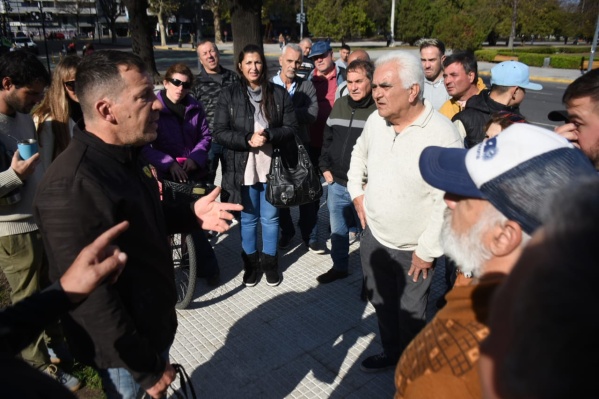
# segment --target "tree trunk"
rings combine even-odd
[[[512,5],[513,7],[512,12],[511,25],[511,29],[508,44],[508,49],[513,50],[514,42],[516,33],[517,15],[517,10],[518,0],[513,0]]]
[[[140,56],[146,65],[149,72],[153,75],[155,83],[160,83],[160,77],[155,63],[150,22],[147,13],[148,4],[147,0],[123,0],[129,11],[130,21],[130,27],[132,46],[132,52]]]
[[[262,0],[231,0],[231,21],[234,46],[234,55],[239,54],[244,47],[249,44],[254,44],[258,46],[262,49],[263,47],[261,32],[261,16]]]
[[[215,39],[215,43],[222,43],[221,28],[220,8],[219,4],[214,5],[216,6],[211,7],[211,11],[213,12],[214,25]]]
[[[161,46],[166,46],[166,31],[165,22],[164,24],[165,18],[164,14],[161,9],[158,14],[159,28]]]
[[[112,44],[116,44],[117,40],[116,25],[116,23],[114,19],[110,24],[111,38],[111,42]]]

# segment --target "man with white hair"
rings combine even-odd
[[[371,91],[378,110],[370,115],[352,153],[347,187],[364,230],[361,240],[361,260],[368,297],[376,310],[383,353],[366,358],[361,365],[362,371],[373,372],[394,367],[404,348],[425,324],[425,313],[433,263],[442,253],[439,238],[445,205],[442,199],[443,193],[425,183],[418,169],[418,160],[423,149],[432,145],[461,148],[463,144],[457,130],[449,120],[434,110],[430,102],[423,99],[424,74],[420,59],[406,51],[395,51],[377,59]]]
[[[297,74],[302,58],[302,49],[298,44],[290,43],[283,48],[279,61],[281,69],[272,79],[273,83],[280,85],[287,90],[292,100],[297,120],[299,125],[298,136],[305,146],[309,146],[309,126],[316,120],[318,113],[318,104],[315,89],[311,81],[301,78]],[[288,247],[295,233],[295,229],[289,208],[279,208],[279,222],[281,230],[281,235],[279,241],[279,248],[284,249]],[[314,210],[314,205],[310,203],[299,206],[300,217],[298,223],[303,239],[307,240],[314,226],[316,214]]]
[[[478,373],[479,343],[490,333],[487,322],[491,297],[517,262],[529,237],[550,215],[550,200],[570,181],[584,177],[596,178],[594,168],[587,158],[571,144],[551,131],[528,124],[514,124],[495,137],[468,150],[430,147],[423,150],[419,165],[424,180],[434,187],[446,191],[444,198],[448,208],[444,220],[441,239],[444,252],[456,262],[461,273],[455,286],[446,296],[447,304],[413,340],[401,356],[396,371],[396,398],[478,398],[482,396]]]
[[[311,72],[314,68],[314,62],[308,57],[311,51],[312,45],[313,44],[310,38],[307,37],[302,39],[299,43],[299,45],[302,50],[302,62],[296,73],[299,77],[307,79]]]

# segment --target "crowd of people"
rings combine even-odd
[[[382,352],[362,359],[360,366],[365,373],[395,368],[396,398],[544,398],[589,395],[593,373],[599,371],[592,361],[570,361],[573,352],[591,347],[599,326],[582,310],[595,304],[591,247],[598,233],[599,207],[599,69],[585,74],[568,86],[562,100],[567,110],[551,112],[550,119],[566,122],[552,131],[529,124],[518,108],[529,91],[543,88],[530,80],[528,66],[516,61],[501,62],[491,70],[490,89],[481,81],[473,53],[456,51],[445,57],[445,46],[438,39],[419,40],[420,58],[407,51],[392,51],[372,62],[367,52],[344,45],[336,62],[330,42],[304,39],[298,44],[281,41],[280,70],[270,79],[263,47],[249,44],[235,57],[235,72],[221,66],[217,44],[205,39],[196,45],[201,68],[196,77],[184,63],[174,64],[165,72],[162,91],[154,92],[153,78],[140,58],[129,52],[105,50],[64,57],[50,76],[38,58],[21,50],[0,57],[0,246],[0,266],[10,285],[12,306],[0,312],[0,378],[9,397],[68,397],[81,383],[62,366],[73,358],[97,368],[107,398],[134,398],[143,393],[160,399],[176,376],[168,354],[177,330],[175,282],[167,235],[176,232],[191,234],[200,253],[200,275],[217,287],[221,270],[208,236],[231,229],[232,221],[239,220],[241,284],[251,288],[264,276],[269,287],[282,283],[277,259],[290,245],[297,231],[289,209],[275,207],[266,199],[267,179],[274,150],[281,153],[291,169],[297,161],[297,144],[302,143],[325,183],[329,223],[331,250],[318,237],[320,200],[299,206],[298,225],[304,250],[321,255],[330,254],[333,268],[315,278],[319,284],[331,284],[348,276],[350,245],[359,239],[365,298],[375,307]],[[220,166],[221,186],[186,208],[159,201],[161,181],[215,183]],[[436,265],[442,260],[449,271],[445,304],[427,324],[426,312],[429,290]],[[29,158],[22,157],[17,145],[34,138],[40,151]]]

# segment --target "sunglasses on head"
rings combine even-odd
[[[190,89],[191,87],[191,83],[189,82],[184,82],[180,80],[176,79],[169,78],[168,81],[175,86],[178,87],[182,86],[185,89]]]
[[[75,81],[73,80],[71,81],[64,82],[64,84],[69,90],[74,91],[75,91]]]

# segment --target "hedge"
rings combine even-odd
[[[518,54],[524,53],[545,54],[574,54],[589,53],[592,48],[589,46],[535,46],[533,47],[517,47],[513,50],[503,49],[499,49],[500,53],[508,52],[512,52]]]
[[[551,54],[527,53],[516,51],[513,52],[508,50],[494,50],[487,49],[475,51],[475,55],[478,61],[490,62],[494,61],[495,56],[499,55],[518,56],[519,61],[529,66],[542,67],[544,63],[544,58],[550,58],[550,66],[554,68],[567,69],[579,69],[580,67],[582,56],[573,54]],[[588,57],[583,58],[588,59]]]
[[[498,50],[476,50],[475,53],[476,59],[479,61],[492,62],[497,54],[498,54]]]
[[[540,54],[525,53],[521,54],[518,54],[518,60],[523,63],[529,66],[540,67],[542,67],[544,63],[544,58],[548,58],[546,54]],[[550,59],[552,57],[550,56],[549,56]]]
[[[566,55],[555,55],[551,57],[551,61],[550,65],[554,68],[567,69],[579,69],[581,64],[581,57],[577,57],[579,56],[574,57]]]

